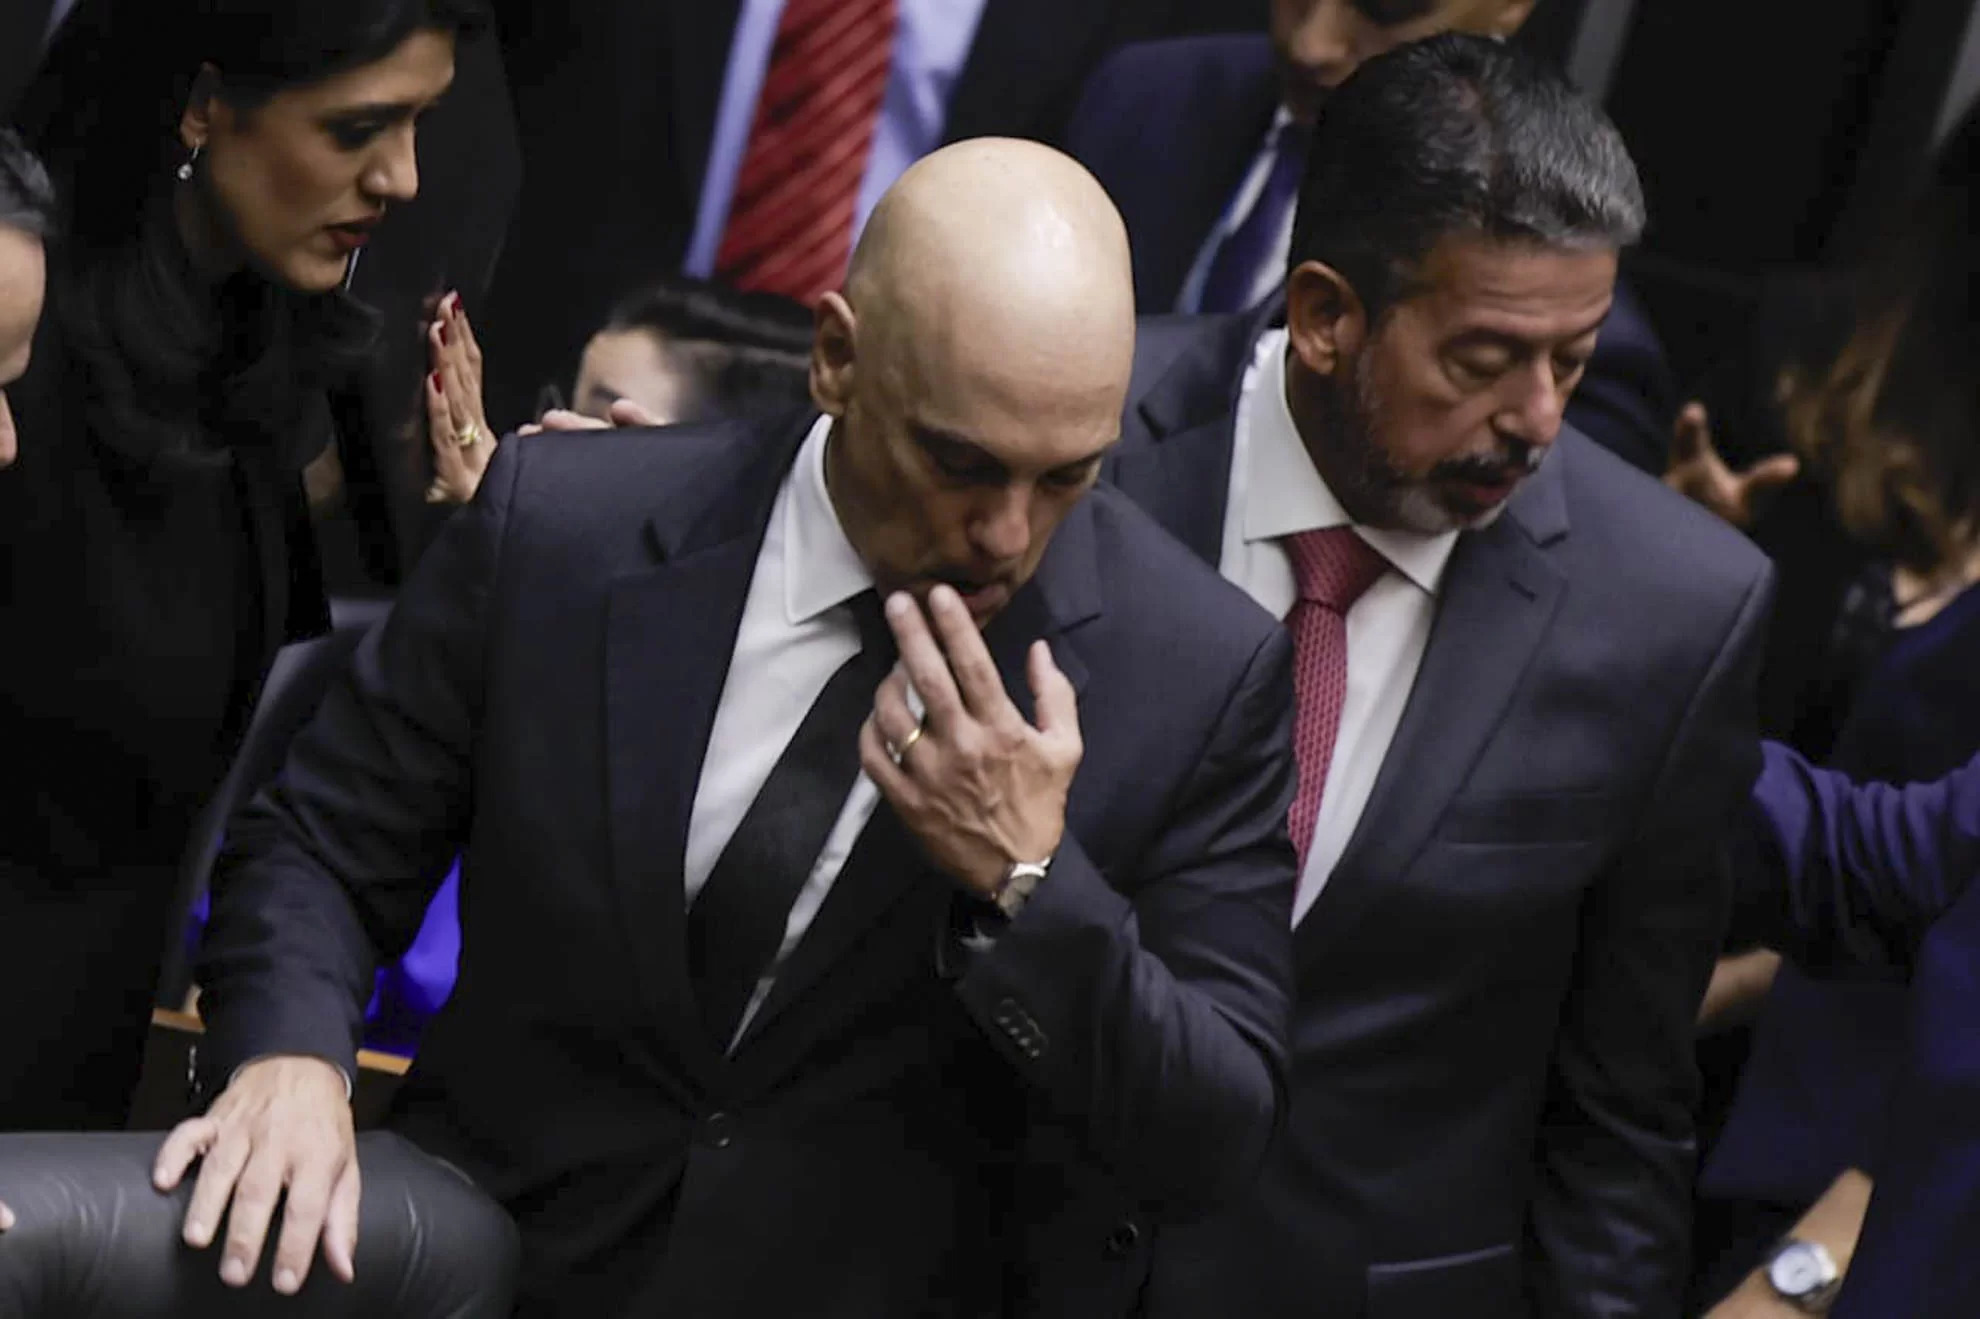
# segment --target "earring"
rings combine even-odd
[[[203,144],[194,147],[186,161],[179,166],[176,172],[177,179],[181,182],[187,182],[191,180],[194,174],[195,166],[200,157],[203,150]]]

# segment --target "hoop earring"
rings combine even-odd
[[[179,166],[176,172],[177,179],[181,182],[189,182],[193,177],[196,164],[200,158],[204,144],[194,147],[186,161]]]

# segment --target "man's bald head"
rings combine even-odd
[[[1121,218],[1096,181],[1071,158],[1034,143],[984,138],[944,148],[909,169],[874,209],[855,254],[844,295],[828,295],[821,306],[812,380],[818,404],[838,420],[829,467],[835,503],[854,543],[885,588],[927,589],[943,580],[980,591],[972,602],[986,618],[1030,575],[1057,525],[1091,483],[1102,452],[1116,438],[1133,357],[1134,309],[1128,244]]]
[[[1040,330],[1061,335],[1083,327],[1089,340],[1103,330],[1132,337],[1132,278],[1128,237],[1119,214],[1097,181],[1072,158],[1035,143],[1009,139],[977,139],[946,147],[910,167],[874,208],[852,262],[847,288],[853,306],[865,316],[899,311],[911,317],[949,311],[1015,324],[1033,318]]]

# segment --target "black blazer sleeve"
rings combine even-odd
[[[1575,977],[1564,1007],[1540,1132],[1528,1241],[1533,1314],[1676,1319],[1687,1279],[1698,1079],[1694,1055],[1694,1022],[1729,916],[1730,883],[1721,857],[1722,827],[1748,792],[1759,762],[1754,686],[1771,592],[1770,572],[1754,579],[1673,733],[1639,825],[1584,898]]]
[[[996,945],[958,984],[965,1004],[1000,1050],[1086,1132],[1087,1141],[1131,1195],[1181,1214],[1249,1188],[1281,1116],[1291,967],[1289,928],[1296,865],[1285,822],[1293,793],[1291,647],[1287,633],[1275,627],[1251,659],[1166,826],[1135,872],[1109,883],[1070,836],[1055,859],[1050,876]]]
[[[215,878],[213,911],[200,961],[202,1009],[210,1030],[201,1055],[202,1079],[209,1090],[245,1060],[273,1054],[321,1055],[355,1074],[355,1056],[377,957],[398,957],[411,942],[465,835],[471,802],[470,753],[481,701],[485,624],[521,451],[526,442],[500,445],[475,503],[452,518],[382,626],[361,644],[347,673],[297,740],[277,781],[234,821]]]

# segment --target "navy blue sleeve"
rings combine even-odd
[[[1789,748],[1770,742],[1763,747],[1763,768],[1751,794],[1745,875],[1768,942],[1811,970],[1838,970],[1909,965],[1927,929],[1957,902],[1980,864],[1980,756],[1939,781],[1903,787],[1856,783],[1841,774],[1815,767]]]

